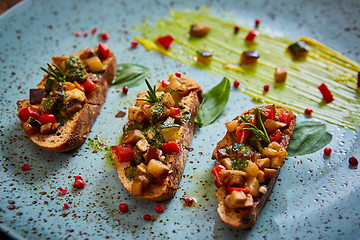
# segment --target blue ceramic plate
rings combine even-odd
[[[322,151],[299,157],[289,157],[281,172],[273,193],[254,227],[246,231],[230,229],[222,223],[216,211],[217,203],[211,170],[213,166],[211,155],[215,145],[225,133],[224,122],[254,105],[251,98],[232,89],[228,104],[219,118],[212,125],[196,130],[181,185],[175,197],[163,204],[165,211],[161,215],[155,212],[155,203],[145,202],[129,195],[118,179],[116,170],[104,151],[94,151],[88,140],[80,148],[68,153],[52,153],[40,149],[29,140],[21,130],[16,110],[16,101],[27,98],[29,88],[34,88],[43,75],[39,67],[50,61],[52,56],[74,52],[88,46],[98,45],[97,33],[108,32],[111,36],[107,42],[116,55],[119,63],[136,63],[149,67],[152,82],[163,79],[170,73],[179,71],[198,81],[205,91],[209,90],[220,78],[198,69],[178,63],[155,52],[147,52],[140,46],[135,49],[130,49],[130,43],[136,33],[131,28],[147,20],[154,22],[159,17],[167,17],[170,8],[195,9],[203,5],[209,5],[214,9],[213,14],[220,17],[231,13],[237,22],[250,25],[255,18],[260,18],[264,27],[278,33],[295,38],[306,36],[315,38],[360,63],[360,27],[360,1],[323,0],[319,1],[260,0],[248,1],[231,0],[207,1],[110,1],[24,0],[0,17],[0,65],[1,77],[0,98],[1,102],[0,143],[1,148],[0,193],[0,222],[2,230],[19,239],[136,239],[234,239],[353,239],[360,236],[360,185],[358,169],[349,168],[347,160],[351,155],[360,159],[359,129],[354,131],[327,124],[328,131],[333,134],[333,140],[329,145],[333,151],[330,157],[324,158]],[[115,118],[116,113],[124,111],[135,102],[137,92],[145,90],[145,86],[131,88],[126,96],[116,89],[111,88],[105,104],[89,136],[90,140],[98,137],[100,141],[109,145],[117,144],[127,118]],[[74,175],[82,175],[87,185],[82,191],[72,187]],[[179,198],[192,197],[197,199],[195,207],[185,208]],[[121,213],[118,208],[120,202],[126,202],[129,207],[128,213]],[[156,215],[156,221],[143,221],[144,214]],[[70,189],[65,196],[59,194],[58,187]],[[90,33],[87,37],[75,37],[75,32]],[[20,167],[27,163],[31,164],[29,171],[22,171]],[[94,36],[89,32],[95,27],[99,30]],[[298,114],[298,122],[306,119],[302,114]],[[70,205],[69,209],[63,209],[64,202]]]

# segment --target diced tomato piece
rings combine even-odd
[[[282,140],[282,134],[280,130],[278,128],[276,131],[272,133],[269,137],[271,142],[276,142],[280,143]]]
[[[171,83],[167,80],[162,80],[162,84],[161,82],[163,88],[168,87],[170,84]]]
[[[98,85],[93,82],[93,81],[89,79],[85,81],[81,84],[80,84],[85,90],[86,91],[90,91],[94,89],[98,88]]]
[[[85,89],[82,84],[80,84],[76,81],[73,82],[76,88],[81,91],[85,92]]]
[[[29,118],[30,117],[35,118],[33,119],[38,119],[38,118],[40,115],[40,111],[38,109],[31,107],[26,107],[28,108],[24,108],[19,112],[18,116],[21,121],[26,122]]]
[[[133,161],[134,157],[134,152],[130,144],[122,144],[124,145],[119,145],[115,147],[115,152],[120,162],[129,162]]]
[[[272,109],[268,108],[266,108],[266,111],[268,114],[267,118],[271,120],[273,119],[274,115],[274,111]]]
[[[234,191],[242,191],[246,194],[249,193],[249,190],[245,188],[237,187],[229,187],[225,190],[229,193],[227,194],[230,194]]]
[[[56,117],[53,114],[47,113],[45,114],[40,115],[38,119],[37,120],[43,125],[49,123],[57,123]]]
[[[171,107],[170,110],[171,111],[170,114],[171,117],[177,117],[181,116],[181,112],[180,108],[175,108]]]
[[[220,180],[220,171],[224,169],[225,170],[227,169],[224,167],[225,166],[219,165],[217,166],[211,170],[211,172],[214,176],[215,180],[215,185],[219,188],[224,185],[226,184],[224,182]]]
[[[284,112],[282,112],[279,116],[279,118],[278,116],[280,122],[287,123],[285,124],[289,125],[291,121],[291,117],[288,113]]]
[[[249,126],[245,124],[241,124],[241,125],[237,127],[236,131],[237,143],[245,143],[247,140],[249,136],[251,131],[249,130],[244,130],[244,128],[248,128]]]
[[[334,99],[332,94],[328,88],[323,82],[318,88],[322,94],[323,96],[324,101],[328,103],[332,102]]]
[[[260,34],[259,31],[255,30],[251,30],[248,34],[245,39],[247,41],[254,41],[255,37],[259,35]]]
[[[161,36],[156,39],[156,43],[157,41],[164,49],[168,49],[174,40],[174,39],[171,35],[167,35],[165,36]]]
[[[171,141],[167,143],[161,145],[162,150],[166,153],[171,152],[176,152],[180,151],[180,149],[176,142],[175,141]]]
[[[110,49],[108,45],[105,43],[99,43],[98,48],[100,55],[104,58],[105,58],[109,57],[110,53]]]

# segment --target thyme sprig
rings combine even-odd
[[[260,112],[258,108],[255,108],[255,116],[257,116],[261,126],[263,130],[263,131],[261,130],[253,124],[243,116],[241,116],[241,119],[247,123],[246,125],[250,127],[248,128],[244,128],[244,130],[249,130],[252,132],[262,140],[266,142],[268,145],[270,142],[270,140],[268,134],[262,121]]]
[[[65,75],[59,67],[55,64],[53,64],[57,70],[56,72],[53,68],[52,68],[50,64],[47,64],[47,65],[50,70],[49,70],[45,68],[41,67],[41,69],[47,73],[49,75],[55,79],[61,82],[64,81],[66,76]]]
[[[135,100],[140,100],[149,102],[150,103],[154,103],[152,104],[159,102],[160,100],[156,95],[156,87],[154,84],[153,89],[147,79],[145,79],[146,84],[149,90],[148,90],[146,95],[144,96],[148,99],[137,99]]]

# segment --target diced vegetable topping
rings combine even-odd
[[[174,40],[174,39],[171,35],[167,35],[165,36],[161,36],[156,39],[156,42],[160,44],[163,48],[167,50],[171,45]]]
[[[196,54],[197,56],[197,61],[203,64],[209,64],[212,60],[212,53],[205,50],[197,50]]]
[[[52,114],[48,113],[47,114],[43,114],[39,116],[38,121],[43,125],[49,123],[57,123],[56,117]]]
[[[243,128],[247,128],[250,127],[246,124],[241,124],[241,125],[237,127],[236,132],[237,143],[245,143],[247,140],[249,136],[251,131],[250,130],[246,130]]]
[[[282,83],[286,81],[287,73],[286,68],[283,66],[279,66],[281,67],[276,67],[275,72],[275,82],[280,83]]]
[[[270,134],[270,136],[269,137],[271,142],[276,142],[280,143],[282,139],[282,134],[280,130],[278,128],[274,133]]]
[[[256,37],[257,36],[261,33],[260,32],[256,30],[253,30],[249,31],[249,32],[245,38],[246,41],[254,41]]]
[[[287,124],[286,125],[286,126],[290,124],[291,120],[291,116],[287,113],[285,112],[281,112],[281,113],[278,118],[279,118],[279,121]]]
[[[224,169],[224,170],[227,168],[223,167],[225,166],[219,165],[217,166],[211,170],[211,172],[214,176],[215,179],[215,183],[217,186],[218,187],[225,185],[225,183],[224,182],[220,180],[220,171]]]
[[[237,187],[228,187],[227,189],[226,187],[226,192],[227,190],[228,194],[230,194],[234,191],[241,191],[245,193],[245,194],[250,192],[249,191],[249,190],[245,188]]]
[[[324,101],[327,103],[329,103],[333,101],[334,100],[333,96],[331,92],[325,84],[326,83],[322,83],[318,88],[319,89],[323,96]]]
[[[161,145],[162,150],[166,153],[171,152],[176,152],[180,151],[180,149],[176,142],[175,141],[171,141],[167,143]]]
[[[26,107],[28,108],[24,108],[19,112],[18,116],[21,121],[25,122],[31,117],[37,120],[40,115],[40,111],[38,109],[31,107]]]
[[[124,144],[115,147],[115,152],[120,162],[129,162],[133,161],[134,157],[134,152],[130,144]]]
[[[192,26],[191,24],[190,31],[190,35],[193,37],[203,37],[209,32],[211,28],[206,24],[193,24]]]
[[[241,56],[240,63],[243,65],[253,64],[257,63],[257,59],[259,58],[259,54],[258,50],[251,50],[249,51],[244,51]]]
[[[85,81],[82,83],[82,87],[86,90],[84,91],[90,91],[95,89],[98,88],[98,85],[93,82],[93,81],[89,79]]]
[[[289,46],[288,49],[294,58],[305,57],[307,54],[309,50],[309,48],[305,42],[301,41],[297,41]]]
[[[108,58],[110,54],[110,50],[109,46],[105,43],[99,43],[98,48],[99,51],[101,56],[104,58]]]

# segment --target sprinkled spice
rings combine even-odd
[[[179,78],[181,77],[181,73],[179,72],[175,72],[175,76]]]
[[[20,168],[24,171],[26,171],[30,169],[29,166],[29,164],[25,164]]]
[[[138,42],[134,41],[131,42],[131,47],[134,48],[136,48],[138,46]]]
[[[164,211],[164,207],[163,206],[159,204],[160,205],[156,205],[155,207],[155,211],[158,213],[162,213]]]
[[[151,216],[150,218],[150,215],[147,214],[143,216],[144,220],[150,220]]]
[[[82,177],[80,176],[74,176],[75,180],[74,183],[74,187],[81,189],[85,187],[86,184],[84,182]]]
[[[234,34],[237,34],[239,32],[240,28],[238,25],[235,25],[234,28]]]
[[[233,86],[237,88],[239,86],[240,82],[237,80],[235,80]]]
[[[306,108],[304,112],[306,115],[311,115],[313,111],[312,109],[308,108]]]
[[[264,88],[264,92],[268,92],[270,88],[270,87],[267,83],[265,86],[264,84],[263,90]]]
[[[64,206],[64,208],[69,209],[71,207],[69,205],[65,203]]]
[[[68,191],[68,189],[64,189],[60,187],[59,190],[59,191],[61,195],[65,195]]]
[[[333,150],[329,147],[326,147],[324,150],[324,154],[326,155],[330,155],[332,151]]]
[[[352,166],[357,166],[358,165],[358,161],[357,158],[356,158],[352,156],[352,157],[349,158],[349,164]]]
[[[128,205],[125,203],[121,203],[119,206],[119,210],[122,212],[124,212],[128,211]]]
[[[97,28],[96,27],[91,30],[91,34],[95,34],[97,32]]]
[[[108,40],[110,37],[110,35],[106,32],[104,32],[100,34],[101,38],[104,40]]]
[[[124,94],[127,94],[129,89],[127,86],[124,86],[123,89],[122,89]]]

